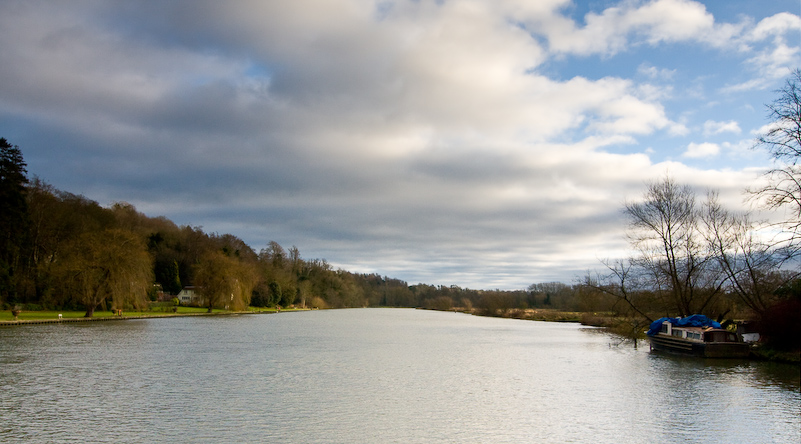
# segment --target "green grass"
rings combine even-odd
[[[17,318],[19,320],[29,320],[58,319],[58,315],[61,314],[63,318],[83,318],[86,312],[84,311],[44,310],[42,311],[22,311]],[[123,311],[122,317],[131,316],[156,316],[172,315],[173,311],[135,311]],[[186,307],[180,306],[176,314],[180,315],[185,314],[193,314],[206,313],[209,309],[198,307]],[[13,321],[14,318],[10,310],[2,310],[0,313],[0,321]],[[115,316],[111,311],[95,311],[93,317],[98,318]],[[212,313],[225,313],[225,310],[214,309]]]
[[[60,313],[64,319],[75,318],[84,318],[85,311],[44,310],[40,311],[28,311],[22,310],[17,319],[22,321],[29,320],[58,319]],[[169,306],[166,311],[159,308],[151,311],[123,311],[122,317],[131,317],[150,316],[154,317],[176,315],[199,314],[207,313],[209,309],[201,307],[193,307],[179,306],[177,312],[174,313]],[[0,322],[14,320],[10,310],[0,310]],[[277,311],[275,308],[265,308],[249,307],[247,311],[254,313],[262,312],[273,313]],[[112,317],[116,316],[110,311],[94,311],[94,318]],[[287,308],[280,311],[303,311],[308,310],[301,308]],[[231,312],[214,308],[213,313],[229,313]]]
[[[18,317],[18,320],[29,320],[52,319],[57,319],[60,312],[64,318],[75,318],[82,317],[86,312],[70,311],[22,311]],[[14,320],[10,310],[0,311],[0,321],[9,321]],[[111,316],[111,312],[96,312],[95,315],[99,317],[107,316]]]

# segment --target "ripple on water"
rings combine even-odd
[[[546,442],[640,443],[703,439],[705,443],[801,442],[799,381],[788,368],[769,363],[708,361],[649,354],[646,347],[635,350],[604,333],[575,325],[474,317],[460,314],[398,309],[360,309],[229,317],[163,319],[11,328],[0,329],[0,419],[0,442],[245,442],[326,443],[379,442],[383,443]]]

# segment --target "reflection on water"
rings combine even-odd
[[[124,322],[26,326],[0,329],[0,442],[235,442],[338,443],[363,442],[436,443],[490,442],[494,443],[557,442],[633,443],[702,440],[708,443],[801,442],[801,379],[797,367],[759,362],[702,360],[649,353],[647,345],[636,350],[598,330],[575,325],[475,317],[460,314],[398,309],[359,309],[244,316],[140,320]]]

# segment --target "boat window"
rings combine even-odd
[[[669,325],[667,323],[663,323],[661,326],[661,330],[659,330],[663,333],[668,333],[668,329]]]
[[[684,337],[683,335],[684,331],[675,329],[673,329],[672,334],[672,336],[679,337]]]
[[[723,331],[714,331],[710,332],[707,332],[705,336],[705,342],[726,342],[727,338],[727,332]]]

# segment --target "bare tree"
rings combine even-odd
[[[606,259],[603,263],[609,271],[605,274],[598,274],[594,276],[589,273],[585,276],[582,285],[612,297],[616,300],[613,308],[622,302],[627,309],[632,311],[650,323],[653,319],[645,312],[647,303],[642,303],[641,297],[644,293],[641,280],[638,275],[639,270],[634,267],[631,260],[620,260],[612,261]]]
[[[759,236],[760,224],[753,221],[748,213],[735,214],[723,208],[719,203],[717,193],[710,192],[702,218],[706,238],[711,252],[714,256],[727,280],[727,290],[760,317],[776,302],[776,291],[798,276],[798,272],[781,272],[781,265],[789,256],[780,249],[774,248]]]
[[[757,138],[754,147],[765,149],[773,158],[775,166],[763,174],[768,183],[760,188],[749,190],[755,199],[768,209],[785,209],[788,213],[782,224],[790,236],[790,246],[799,244],[801,233],[801,165],[798,164],[801,159],[801,70],[795,69],[790,75],[782,88],[775,92],[779,95],[773,103],[766,105],[771,122],[768,126],[766,132]]]
[[[650,277],[652,288],[667,297],[677,314],[686,315],[703,312],[711,308],[714,301],[721,293],[722,280],[715,263],[707,252],[705,242],[698,229],[699,215],[694,189],[687,185],[678,185],[669,176],[660,181],[650,183],[641,201],[626,203],[625,211],[629,219],[629,240],[640,254],[632,261]]]

